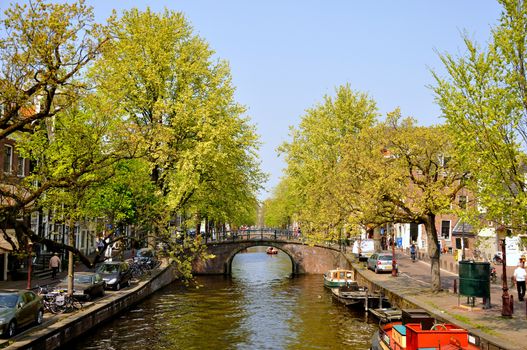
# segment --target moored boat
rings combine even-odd
[[[380,327],[379,333],[376,338],[372,342],[372,350],[415,350],[424,349],[447,350],[479,350],[479,347],[469,342],[469,335],[467,330],[458,327],[452,324],[436,324],[430,329],[423,329],[423,325],[419,323],[408,323],[404,325],[400,322],[393,322]]]
[[[341,269],[337,268],[332,270],[327,271],[324,275],[324,286],[328,288],[333,288],[346,286],[349,283],[354,282],[353,277],[353,271],[349,270]]]
[[[389,308],[383,308],[371,309],[369,310],[372,315],[379,319],[380,322],[385,323],[401,320],[402,318],[402,310],[398,308],[391,307]]]
[[[368,289],[365,287],[361,287],[354,281],[350,281],[346,286],[331,288],[332,293],[335,298],[342,303],[347,306],[365,302],[369,301],[368,300]]]

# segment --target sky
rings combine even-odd
[[[262,170],[271,176],[259,198],[264,200],[279,182],[285,163],[277,154],[276,148],[289,139],[290,127],[298,125],[306,110],[319,104],[325,95],[334,95],[336,87],[349,83],[352,89],[366,93],[376,101],[381,117],[399,106],[404,116],[413,116],[424,126],[442,122],[430,85],[434,84],[431,69],[445,76],[438,53],[464,54],[463,33],[484,47],[490,38],[491,28],[497,24],[502,8],[495,0],[225,0],[174,0],[170,1],[120,0],[85,0],[93,7],[97,21],[104,22],[114,8],[119,11],[136,7],[143,10],[148,6],[155,11],[171,10],[183,12],[197,34],[208,42],[218,58],[229,62],[238,103],[245,105],[261,139],[260,153]],[[0,0],[0,10],[5,9],[8,0]]]

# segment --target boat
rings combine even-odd
[[[447,350],[481,350],[478,346],[469,342],[469,336],[468,331],[452,324],[434,324],[431,329],[424,329],[422,324],[418,323],[411,323],[403,325],[399,322],[393,322],[380,327],[378,339],[372,343],[372,349],[377,350],[415,350],[424,349]]]
[[[359,287],[356,281],[349,281],[346,286],[331,288],[332,293],[335,298],[342,303],[347,306],[354,305],[354,304],[363,303],[368,300],[369,296],[367,287]]]
[[[277,249],[273,247],[268,247],[266,251],[267,254],[276,254],[278,253],[278,249]]]
[[[377,318],[382,323],[387,323],[400,320],[402,319],[402,310],[398,308],[392,307],[388,308],[381,308],[371,309],[369,310],[371,314]]]
[[[383,324],[381,320],[378,332],[373,336],[371,350],[415,350],[424,349],[447,350],[481,350],[478,346],[473,343],[473,337],[469,337],[468,331],[455,325],[446,323],[435,323],[435,320],[422,309],[402,309],[402,320]]]
[[[354,271],[337,268],[337,269],[330,270],[324,273],[324,286],[328,288],[333,288],[346,286],[349,283],[354,281],[352,277]]]

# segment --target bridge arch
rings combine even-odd
[[[238,240],[218,242],[211,242],[207,243],[207,252],[215,256],[211,259],[194,261],[192,270],[194,274],[219,274],[230,275],[232,260],[241,250],[256,246],[272,246],[282,251],[290,257],[294,274],[321,274],[329,270],[337,267],[346,268],[350,268],[351,264],[342,252],[330,246],[308,245],[297,240],[288,240],[256,239],[254,240]]]
[[[241,248],[238,250],[233,249],[232,253],[230,255],[225,262],[224,270],[224,274],[230,275],[232,272],[232,263],[235,256],[245,249],[261,246],[266,247],[273,247],[278,249],[282,252],[286,254],[290,259],[292,268],[292,274],[298,274],[297,270],[297,266],[292,253],[286,249],[285,249],[278,244],[274,243],[263,244],[255,241],[252,245],[247,245],[246,248]]]

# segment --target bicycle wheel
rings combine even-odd
[[[78,300],[74,298],[72,298],[72,304],[73,308],[77,310],[81,310],[83,308],[83,304]]]
[[[54,301],[44,301],[44,306],[45,310],[51,313],[56,314],[60,312],[58,305],[55,304]]]

